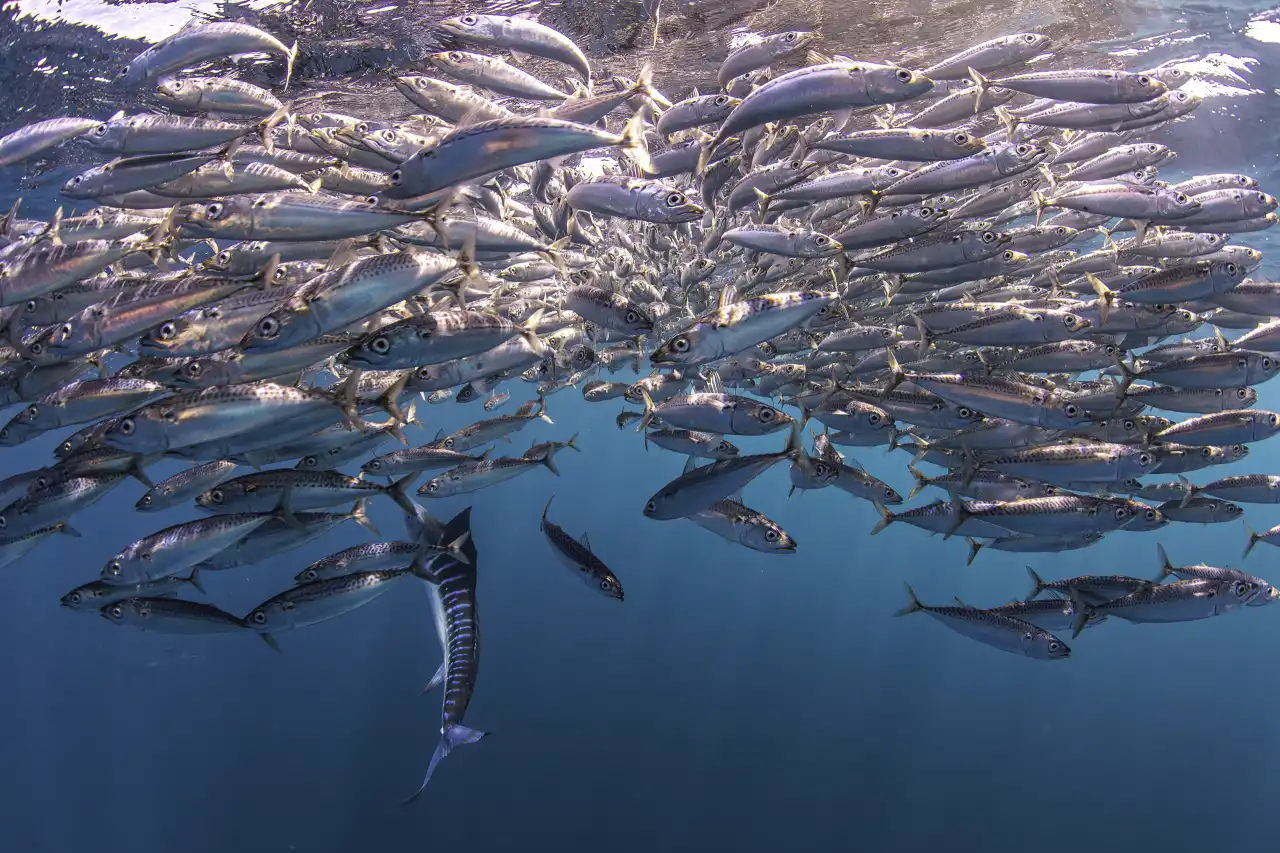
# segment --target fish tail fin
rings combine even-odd
[[[1100,325],[1105,324],[1115,299],[1115,294],[1111,289],[1091,272],[1086,272],[1085,277],[1097,296],[1097,304],[1099,311],[1099,317]]]
[[[566,443],[565,441],[565,447],[573,449],[577,452],[582,452],[576,443],[579,433],[574,433]]]
[[[284,85],[284,91],[287,91],[291,80],[298,52],[298,43],[295,39],[294,45],[288,51],[286,58],[286,79]]]
[[[620,144],[626,154],[641,172],[648,174],[652,174],[656,171],[650,158],[644,135],[647,108],[642,108],[635,113],[624,128],[621,137]]]
[[[189,576],[183,579],[187,583],[191,585],[200,592],[207,595],[206,591],[199,579],[197,568],[193,568]]]
[[[1073,614],[1072,625],[1072,638],[1076,639],[1086,625],[1094,609],[1084,601],[1078,589],[1073,585],[1068,587],[1069,596],[1072,603]]]
[[[875,536],[896,520],[894,514],[878,501],[873,503],[880,516],[880,520],[873,528],[870,535]]]
[[[912,499],[924,489],[928,487],[929,483],[927,477],[916,468],[913,462],[908,464],[908,470],[911,474],[915,482],[915,484],[908,496],[908,500]]]
[[[545,505],[541,516],[540,525],[545,526],[550,505],[554,499],[555,495],[553,494],[548,500]]]
[[[442,759],[446,757],[458,746],[477,742],[487,736],[488,733],[468,728],[459,724],[453,724],[446,728],[432,756],[421,784],[418,789],[400,803],[406,805],[416,800],[425,790],[437,767]]]
[[[1160,570],[1153,582],[1160,583],[1174,573],[1174,568],[1162,544],[1157,543],[1157,552],[1160,565]]]
[[[287,120],[291,120],[291,114],[289,105],[282,105],[260,124],[258,128],[258,133],[262,140],[264,148],[269,155],[274,151],[273,130],[281,123]],[[232,149],[223,154],[223,158],[228,159],[235,153]]]
[[[1247,558],[1250,553],[1261,538],[1261,536],[1250,528],[1246,521],[1244,527],[1247,537],[1247,543],[1243,551],[1241,559]]]
[[[948,539],[959,530],[970,515],[968,510],[962,497],[957,489],[953,488],[949,490],[951,512],[953,516],[953,520],[951,525],[943,537],[944,541]]]
[[[894,616],[899,617],[911,614],[923,610],[923,606],[914,592],[913,588],[909,584],[903,583],[908,596],[909,600],[907,605],[895,612]]]
[[[350,518],[369,531],[375,536],[381,538],[380,532],[367,515],[367,499],[361,499],[355,503],[349,515]]]
[[[971,565],[981,549],[985,546],[979,541],[971,538],[967,538],[967,541],[969,548],[968,556],[966,562],[966,566]]]
[[[546,405],[545,394],[539,391],[538,398],[538,407],[533,417],[543,420],[549,424],[554,425],[554,421],[546,414]]]
[[[408,490],[419,475],[419,471],[415,471],[391,483],[387,488],[387,494],[394,501],[407,513],[411,515],[416,514],[416,505],[408,495]]]
[[[538,328],[546,311],[546,307],[539,307],[527,321],[519,325],[519,333],[525,337],[535,351],[540,351],[541,342],[538,336]]]
[[[977,70],[972,67],[967,68],[969,77],[976,87],[974,106],[974,115],[977,115],[981,110],[982,99],[991,85],[991,81]]]
[[[644,405],[644,412],[635,431],[640,432],[646,430],[655,415],[656,410],[651,396],[643,386],[640,389]]]
[[[889,382],[885,390],[885,393],[892,391],[905,380],[906,375],[891,348],[886,350],[890,374]]]
[[[789,458],[794,459],[800,458],[807,455],[804,448],[801,425],[797,422],[793,422],[784,451],[784,455]]]
[[[1033,584],[1031,591],[1027,596],[1027,600],[1033,600],[1042,592],[1047,588],[1047,585],[1042,577],[1030,566],[1025,566],[1026,570]]]
[[[1184,509],[1199,488],[1195,486],[1183,475],[1179,474],[1177,478],[1184,489],[1184,495],[1180,502],[1180,507]]]

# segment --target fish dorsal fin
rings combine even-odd
[[[696,467],[696,458],[693,456],[688,456],[682,473],[687,474]]]
[[[731,493],[726,499],[739,504],[743,503],[742,489],[738,489]]]
[[[585,549],[591,551],[588,533],[584,531],[580,538],[580,542]]]
[[[719,394],[724,393],[724,389],[723,382],[717,370],[708,370],[705,376],[707,391],[714,394]]]
[[[688,98],[693,99],[700,98],[701,94],[696,84]]]

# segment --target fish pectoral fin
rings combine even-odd
[[[423,688],[422,693],[425,694],[439,687],[443,684],[447,670],[447,661],[442,661],[439,667],[430,680]]]

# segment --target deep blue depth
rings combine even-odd
[[[1242,525],[1172,524],[1156,534],[1116,532],[1088,551],[1034,557],[985,551],[966,569],[966,545],[897,524],[872,539],[875,508],[833,489],[788,499],[785,465],[747,487],[747,502],[781,523],[800,543],[796,556],[769,556],[734,547],[684,521],[651,522],[640,515],[646,498],[681,471],[683,460],[614,427],[621,401],[590,405],[572,388],[548,399],[553,426],[538,421],[495,452],[518,455],[532,442],[578,436],[583,453],[559,453],[560,478],[539,470],[489,491],[425,504],[441,519],[472,503],[480,576],[481,672],[467,723],[493,735],[448,757],[417,804],[395,805],[416,786],[439,734],[440,694],[419,695],[441,659],[423,588],[413,580],[353,614],[280,637],[279,656],[253,636],[171,637],[133,630],[57,606],[59,596],[94,577],[109,556],[137,537],[197,515],[193,507],[141,515],[131,507],[145,489],[131,480],[70,521],[83,538],[55,537],[3,573],[0,632],[0,849],[33,853],[409,852],[442,850],[679,851],[1030,849],[1043,853],[1091,850],[1240,851],[1274,845],[1271,808],[1280,796],[1273,668],[1280,608],[1251,609],[1198,623],[1136,626],[1114,619],[1074,641],[1068,662],[1023,660],[961,638],[922,614],[894,620],[909,581],[926,604],[996,605],[1028,593],[1027,562],[1048,579],[1095,572],[1155,576],[1157,541],[1176,562],[1238,566],[1280,582],[1275,549],[1263,544],[1241,565]],[[1050,25],[1086,33],[1112,15],[1107,39],[1067,45],[1099,62],[1112,52],[1132,67],[1216,54],[1249,59],[1243,82],[1225,79],[1188,121],[1151,138],[1179,151],[1161,177],[1232,171],[1255,175],[1267,192],[1279,193],[1280,14],[1253,8],[1065,2],[1011,4],[1003,16],[987,6],[934,39],[934,58],[999,34]],[[287,586],[306,563],[371,537],[350,523],[307,546],[251,567],[203,576],[210,602],[239,614]],[[538,513],[553,493],[552,519],[576,536],[583,532],[625,585],[626,603],[605,600],[559,566],[538,529]],[[17,87],[31,52],[16,49],[6,65],[2,132],[74,105],[108,115],[116,106],[74,99],[46,110]],[[31,199],[28,215],[48,215],[67,167],[35,177],[15,167],[0,171],[0,208],[21,192]],[[486,416],[480,404],[419,405],[418,443]],[[1191,474],[1194,483],[1238,473],[1280,473],[1280,440],[1253,445],[1245,462]],[[904,495],[912,488],[905,452],[845,450]],[[0,453],[0,477],[48,463],[66,430]],[[65,51],[70,25],[38,29],[7,5],[0,24],[13,30],[10,48],[40,37]],[[930,2],[875,3],[877,14],[895,13],[906,45],[933,11]],[[850,32],[863,4],[825,2],[821,6],[820,32]],[[370,510],[385,539],[405,538],[399,509],[379,497]],[[1274,235],[1242,234],[1234,241],[1270,252],[1255,279],[1276,275]],[[1280,523],[1280,507],[1245,505],[1254,531]],[[1280,382],[1259,387],[1258,409],[1280,410]],[[736,441],[748,453],[780,448],[781,435]],[[514,381],[505,414],[533,395],[532,387]],[[96,38],[125,57],[141,44]],[[156,481],[181,468],[169,460],[148,471]],[[674,13],[663,34],[694,25]],[[678,62],[680,44],[666,46],[663,63]],[[903,52],[883,43],[868,60]]]

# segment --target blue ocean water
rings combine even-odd
[[[421,584],[407,584],[353,614],[282,636],[278,655],[252,636],[170,637],[120,628],[57,603],[130,540],[193,516],[191,507],[142,516],[131,508],[144,489],[131,481],[71,521],[83,538],[56,537],[5,571],[0,613],[0,849],[57,853],[466,850],[755,851],[856,846],[868,850],[987,850],[1016,845],[1047,853],[1080,849],[1247,850],[1272,843],[1268,806],[1280,795],[1270,666],[1280,630],[1273,608],[1167,627],[1110,622],[1080,637],[1068,662],[1023,660],[965,640],[922,616],[894,620],[908,581],[925,602],[995,605],[1027,594],[1026,563],[1050,579],[1095,572],[1155,576],[1157,541],[1179,562],[1241,566],[1242,526],[1173,524],[1155,534],[1116,532],[1088,551],[1034,556],[985,552],[966,568],[966,545],[898,525],[873,538],[874,507],[833,490],[788,498],[782,465],[748,487],[749,503],[781,523],[800,542],[797,555],[779,558],[734,547],[684,521],[655,523],[640,515],[645,499],[680,471],[682,460],[614,427],[617,403],[589,404],[571,389],[548,399],[553,425],[535,422],[512,445],[579,435],[580,454],[560,453],[561,478],[540,470],[491,490],[428,504],[439,518],[474,504],[483,664],[467,722],[493,736],[446,759],[425,796],[409,807],[396,802],[415,788],[439,734],[439,694],[420,695],[441,654]],[[728,46],[743,33],[809,25],[823,34],[822,50],[876,59],[936,58],[1003,32],[1049,31],[1068,56],[1147,67],[1174,58],[1194,63],[1206,103],[1189,119],[1153,137],[1179,152],[1162,177],[1237,170],[1279,190],[1280,11],[1251,3],[990,2],[794,2],[669,4],[657,84],[671,95],[710,81]],[[372,85],[379,67],[414,60],[424,26],[467,5],[441,2],[261,6],[20,0],[3,6],[2,131],[54,114],[110,115],[122,104],[94,81],[198,11],[296,23],[303,44],[303,86]],[[544,13],[614,71],[634,70],[650,50],[638,3],[548,4]],[[370,536],[349,524],[304,547],[248,568],[205,576],[209,601],[238,614],[285,587],[304,564]],[[552,520],[589,540],[626,586],[624,604],[597,596],[556,563],[537,526],[542,505],[554,493]],[[0,207],[22,193],[25,215],[51,215],[57,187],[74,161],[0,170]],[[911,487],[904,454],[873,448],[852,453],[868,470],[905,494]],[[61,432],[0,453],[0,477],[50,462]],[[428,438],[484,416],[479,404],[422,407]],[[1256,443],[1245,462],[1191,476],[1198,483],[1230,473],[1278,473],[1277,446]],[[386,538],[402,538],[400,510],[378,498],[371,514]],[[1270,254],[1254,278],[1275,276],[1274,238],[1266,232],[1236,239]],[[1245,521],[1256,531],[1280,523],[1280,508],[1248,504]],[[1246,566],[1276,581],[1274,550],[1259,546]],[[1258,408],[1280,411],[1280,385],[1261,385]],[[739,442],[749,453],[778,449],[776,436]],[[181,468],[166,461],[149,472],[156,480]],[[508,412],[532,390],[516,382]]]

